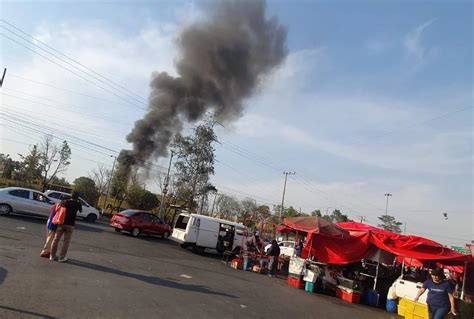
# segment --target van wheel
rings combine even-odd
[[[12,207],[10,205],[6,204],[0,204],[0,215],[7,215],[12,212]]]
[[[134,227],[133,229],[132,227],[131,234],[133,237],[137,237],[140,233],[140,229],[138,227]]]
[[[165,232],[161,235],[162,239],[167,239],[169,236],[169,232],[167,231]]]
[[[92,223],[96,221],[97,220],[97,216],[96,215],[91,213],[92,214],[88,214],[85,219],[86,219],[87,222],[91,222]]]

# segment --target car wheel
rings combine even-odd
[[[166,231],[160,236],[164,239],[167,239],[169,236],[170,235],[168,231]]]
[[[132,227],[131,234],[133,237],[137,237],[140,233],[140,229],[138,227],[134,227],[133,229]]]
[[[6,204],[0,204],[0,215],[6,215],[12,212],[12,207],[10,205]]]
[[[92,223],[96,221],[97,220],[97,216],[94,214],[91,213],[87,215],[86,218],[85,218],[87,222],[91,222]]]
[[[123,230],[119,228],[115,228],[115,232],[121,233],[120,232]]]

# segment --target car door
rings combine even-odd
[[[33,209],[32,213],[38,214],[46,216],[49,216],[50,210],[53,203],[50,199],[43,194],[38,192],[33,191],[32,194],[32,205],[31,205]]]
[[[151,233],[160,235],[164,233],[165,231],[165,225],[161,220],[160,218],[154,215],[150,214],[150,216],[152,220],[151,229]]]
[[[136,217],[136,223],[137,225],[140,229],[141,233],[146,234],[150,234],[152,231],[152,222],[151,217],[149,213],[142,212],[135,215],[134,217]]]
[[[31,195],[29,190],[21,189],[13,189],[8,192],[8,199],[14,211],[19,212],[29,212],[32,210],[30,198]]]

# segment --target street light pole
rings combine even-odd
[[[392,194],[388,193],[387,193],[383,195],[387,197],[386,202],[386,207],[385,216],[389,215],[388,214],[388,201],[390,196],[392,196]]]
[[[116,156],[110,155],[110,157],[114,156],[114,160],[110,176],[109,177],[107,188],[107,190],[105,199],[104,204],[102,208],[102,215],[104,212],[104,208],[106,208],[108,198],[109,194],[111,181],[113,177],[114,170],[117,158]]]
[[[169,180],[171,164],[172,164],[172,160],[174,153],[172,150],[171,153],[168,170],[167,171],[167,175],[165,179],[164,188],[163,187],[162,197],[160,203],[160,207],[159,214],[162,219],[163,217],[163,210],[165,197],[168,190]]]
[[[283,213],[284,205],[284,200],[285,196],[286,188],[287,179],[288,175],[294,175],[297,173],[295,172],[283,172],[283,173],[285,176],[283,192],[281,206],[279,219],[281,223]]]

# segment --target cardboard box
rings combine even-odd
[[[289,273],[292,274],[300,275],[303,274],[304,268],[304,264],[305,260],[301,258],[297,257],[292,257],[290,258],[289,269]]]

